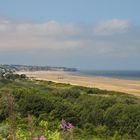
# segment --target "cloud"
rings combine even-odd
[[[42,52],[50,56],[50,53],[60,53],[59,55],[69,56],[73,56],[73,55],[81,57],[88,56],[94,57],[98,57],[101,55],[106,57],[111,55],[117,57],[118,55],[123,56],[128,56],[132,55],[132,51],[135,55],[140,53],[140,41],[139,39],[140,31],[136,31],[132,25],[126,20],[113,19],[113,20],[104,21],[100,22],[95,25],[88,25],[90,26],[67,23],[61,23],[54,21],[50,21],[42,23],[22,22],[23,23],[18,22],[18,23],[6,20],[0,20],[0,52],[6,52],[23,53],[29,52],[41,55]]]
[[[9,21],[7,20],[0,20],[0,32],[3,32],[8,31],[9,27]]]
[[[14,50],[26,50],[43,48],[44,49],[56,49],[56,50],[65,48],[69,48],[78,47],[80,44],[79,40],[72,39],[79,35],[81,29],[72,24],[61,24],[57,22],[53,21],[51,21],[43,23],[14,23],[6,21],[1,20],[0,23],[0,50],[6,50],[6,49],[11,51]]]
[[[111,35],[117,33],[121,33],[125,32],[129,29],[130,25],[130,23],[126,20],[113,19],[113,20],[104,21],[100,22],[95,26],[94,30],[97,35]]]
[[[19,32],[26,33],[30,33],[30,35],[35,35],[33,34],[37,35],[35,34],[41,35],[39,34],[46,36],[55,36],[70,35],[74,35],[79,32],[78,31],[74,26],[75,25],[69,24],[63,25],[62,23],[62,25],[55,21],[48,21],[50,22],[40,23],[42,24],[29,23],[25,23],[17,24],[16,27],[16,31]]]

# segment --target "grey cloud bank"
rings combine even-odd
[[[128,21],[127,20],[113,19],[111,20],[101,21],[93,25],[84,25],[68,23],[63,24],[55,21],[50,21],[43,23],[30,23],[32,22],[16,23],[11,21],[5,20],[0,20],[0,53],[1,63],[19,63],[42,64],[63,65],[73,66],[83,68],[89,67],[90,68],[97,68],[126,69],[133,68],[139,69],[140,67],[136,65],[140,58],[140,30]]]

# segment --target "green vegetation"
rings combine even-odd
[[[64,84],[56,83],[49,81],[40,81],[36,80],[32,81],[29,79],[27,79],[25,75],[18,75],[10,73],[7,77],[6,74],[2,74],[0,80],[0,140],[12,139],[13,140],[30,140],[41,135],[42,135],[48,140],[140,140],[140,99],[136,97],[122,93],[117,92],[100,90],[95,88],[89,88],[77,86],[73,86],[68,84]],[[72,123],[75,127],[69,131],[65,131],[60,128],[62,118],[68,122]]]

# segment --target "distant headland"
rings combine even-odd
[[[73,72],[78,70],[75,68],[62,67],[50,66],[43,66],[29,65],[14,65],[10,64],[12,65],[6,64],[1,64],[0,67],[0,71],[13,71],[11,72],[20,71],[64,71]]]

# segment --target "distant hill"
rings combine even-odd
[[[13,71],[11,72],[20,71],[69,71],[74,72],[72,71],[77,71],[77,69],[75,68],[59,67],[45,66],[35,66],[21,65],[10,65],[4,64],[6,65],[0,65],[0,72],[3,71],[1,72],[6,71]]]

